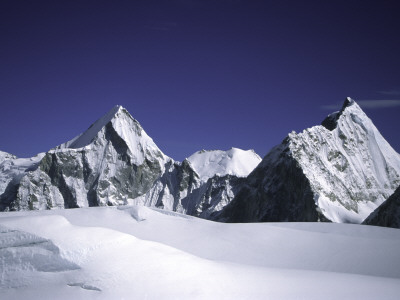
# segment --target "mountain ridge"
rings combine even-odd
[[[115,106],[86,130],[74,138],[32,159],[19,159],[5,152],[0,152],[0,210],[24,210],[134,204],[156,207],[210,219],[228,222],[281,221],[326,221],[360,223],[390,196],[400,184],[400,156],[381,135],[372,122],[353,99],[347,97],[340,111],[331,114],[318,125],[299,132],[291,132],[280,145],[273,148],[262,160],[254,151],[235,148],[225,151],[218,150],[198,151],[180,163],[165,155],[126,109],[119,105]]]
[[[226,186],[230,180],[236,181],[235,169],[228,178],[215,173],[210,176],[211,181],[200,179],[188,160],[177,162],[165,155],[126,109],[117,105],[96,121],[85,131],[74,138],[44,153],[34,165],[20,170],[19,176],[8,176],[3,185],[7,186],[9,191],[2,196],[1,210],[12,210],[66,208],[125,204],[135,202],[143,205],[154,206],[185,213],[199,214],[203,213],[202,204],[205,200],[203,193],[211,194],[216,193],[229,194],[230,187]],[[218,204],[225,196],[221,196],[219,201],[208,199],[214,204],[203,209],[220,208]],[[218,151],[221,156],[229,156],[229,151]],[[9,154],[3,154],[4,158],[13,159],[17,159]],[[212,192],[214,188],[221,192]],[[238,149],[234,151],[246,152]],[[241,176],[245,175],[241,169]],[[253,156],[258,156],[250,151]]]

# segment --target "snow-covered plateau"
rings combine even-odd
[[[328,223],[263,223],[231,224],[219,223],[159,209],[128,205],[128,206],[9,212],[0,213],[0,299],[224,299],[398,299],[400,292],[400,230],[370,226]]]

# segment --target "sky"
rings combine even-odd
[[[163,152],[176,160],[182,160],[200,149],[229,149],[233,147],[253,149],[262,157],[292,130],[297,132],[320,123],[330,113],[339,109],[347,95],[356,100],[396,151],[400,153],[400,17],[400,4],[396,1],[250,1],[229,0],[111,1],[38,1],[1,0],[0,8],[0,149],[24,158],[46,151],[80,134],[115,105],[122,105],[137,119]]]

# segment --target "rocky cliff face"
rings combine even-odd
[[[372,225],[385,227],[400,228],[400,186],[388,199],[373,212],[364,220],[363,224],[368,225]]]
[[[283,143],[271,150],[256,169],[248,177],[245,185],[231,203],[219,214],[213,215],[214,219],[231,222],[252,221],[308,221],[327,220],[335,222],[361,223],[370,213],[387,199],[400,184],[400,157],[383,138],[371,121],[354,101],[348,97],[340,111],[329,116],[320,126],[316,126],[299,133],[291,132]]]

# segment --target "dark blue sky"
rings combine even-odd
[[[370,102],[365,110],[386,139],[400,152],[400,108],[400,11],[397,1],[210,1],[190,0],[153,1],[29,1],[1,0],[0,5],[0,149],[22,157],[45,151],[76,136],[116,104],[125,106],[167,155],[180,160],[201,149],[254,148],[262,157],[292,130],[299,131],[319,123],[331,111],[325,107],[335,105],[339,108],[345,97],[350,96],[358,100],[399,100],[392,102]]]

